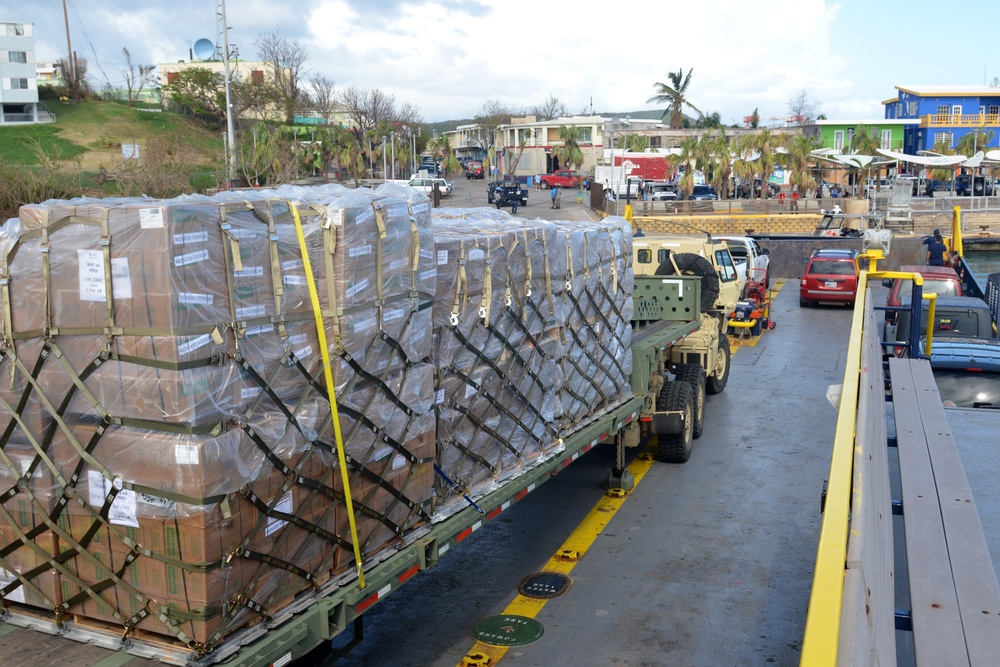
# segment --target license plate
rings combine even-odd
[[[829,288],[834,288],[838,285],[837,281],[829,280],[825,282],[825,286]]]

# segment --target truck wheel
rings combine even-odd
[[[658,444],[658,460],[670,463],[685,463],[689,458],[692,450],[694,418],[694,393],[693,388],[689,382],[674,381],[664,384],[657,401],[657,410],[662,411],[679,411],[683,413],[684,419],[684,428],[681,434],[662,434],[657,436]]]
[[[706,371],[700,364],[678,364],[675,373],[677,381],[688,382],[694,388],[694,399],[693,439],[697,439],[701,436],[703,428],[704,409],[706,390]]]
[[[540,185],[543,190],[548,189],[551,187],[547,182],[543,181],[542,181]]]
[[[719,277],[711,263],[706,258],[694,253],[673,253],[673,259],[682,275],[697,275],[702,277],[701,286],[701,312],[707,312],[713,308],[720,292],[720,282]],[[674,275],[675,271],[668,257],[666,261],[662,262],[656,270],[655,275]]]
[[[728,382],[731,356],[728,336],[721,333],[715,367],[712,376],[708,378],[706,385],[706,389],[709,394],[719,394],[724,390]]]

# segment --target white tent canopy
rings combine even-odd
[[[891,159],[931,167],[944,167],[962,164],[968,160],[967,156],[961,155],[912,155],[884,149],[877,149],[880,154]],[[982,154],[978,152],[978,155],[981,162]],[[978,166],[978,162],[976,165],[963,165],[966,166]]]

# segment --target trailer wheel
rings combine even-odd
[[[709,260],[695,253],[673,253],[673,259],[682,275],[697,275],[702,277],[701,286],[701,312],[707,312],[713,308],[720,292],[720,283],[719,276]],[[656,270],[655,275],[674,275],[675,271],[668,257]]]
[[[684,421],[684,428],[681,434],[661,434],[657,436],[658,444],[658,458],[662,461],[670,463],[685,463],[689,458],[692,450],[694,418],[694,390],[689,382],[673,381],[665,384],[658,397],[657,404],[657,409],[661,411],[679,411],[683,413]]]
[[[676,368],[676,380],[684,382],[688,382],[694,390],[694,409],[692,434],[694,439],[700,438],[703,430],[705,397],[706,393],[706,371],[700,364],[679,364]]]
[[[728,382],[731,356],[729,340],[727,335],[723,333],[720,337],[716,362],[713,375],[707,379],[706,389],[709,394],[719,394],[724,390]]]

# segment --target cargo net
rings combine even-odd
[[[240,628],[266,621],[296,598],[354,572],[354,547],[306,271],[290,207],[299,210],[329,348],[357,535],[363,560],[370,563],[418,532],[432,513],[435,450],[434,367],[431,362],[431,322],[436,270],[427,198],[408,199],[333,186],[163,200],[78,200],[27,206],[2,229],[0,388],[0,605],[43,609],[55,620],[115,631],[116,635],[182,645],[204,655]]]
[[[445,518],[559,451],[566,431],[592,415],[630,396],[632,280],[630,226],[623,220],[594,223],[555,223],[522,220],[492,209],[462,210],[444,209],[435,212],[433,228],[438,266],[438,283],[434,315],[434,359],[438,375],[436,393],[439,474],[435,520]]]

